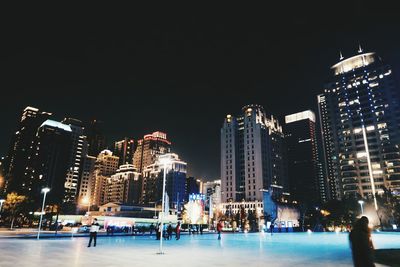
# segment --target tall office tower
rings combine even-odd
[[[162,186],[164,166],[161,162],[166,159],[171,162],[167,168],[166,179],[166,191],[168,195],[170,207],[175,209],[179,205],[180,208],[184,202],[185,187],[187,168],[187,163],[181,160],[177,154],[171,153],[157,156],[156,162],[146,167],[143,172],[143,185],[142,198],[141,202],[144,204],[153,203],[161,203],[162,197]]]
[[[5,187],[5,177],[6,161],[7,161],[5,157],[1,157],[3,158],[0,158],[0,197],[3,198]]]
[[[18,129],[12,139],[5,171],[6,173],[6,180],[5,191],[10,192],[14,191],[23,194],[28,194],[32,189],[30,186],[32,178],[28,173],[26,169],[33,165],[31,161],[36,152],[35,141],[36,143],[36,136],[39,126],[52,115],[51,113],[43,112],[36,108],[27,106],[24,110],[19,124]]]
[[[103,122],[98,120],[91,120],[85,129],[85,135],[87,136],[88,148],[88,155],[97,157],[101,151],[102,151],[107,148],[107,145],[103,130]]]
[[[285,116],[285,137],[287,148],[288,171],[290,190],[293,199],[310,206],[317,205],[326,201],[325,183],[322,165],[319,156],[316,128],[316,115],[310,110],[305,111]]]
[[[32,176],[29,186],[32,190],[34,203],[40,203],[41,197],[41,189],[48,186],[51,190],[48,194],[47,203],[60,205],[66,202],[66,197],[70,194],[69,189],[66,185],[66,181],[67,173],[69,169],[70,157],[72,146],[72,130],[70,126],[53,120],[46,120],[38,129],[37,133],[36,152],[32,159],[32,166],[26,170]]]
[[[114,155],[118,156],[120,158],[119,163],[119,165],[130,164],[134,163],[133,162],[133,158],[135,151],[136,148],[134,140],[126,137],[123,140],[115,142],[114,149]]]
[[[141,172],[148,166],[155,163],[157,156],[164,154],[169,153],[171,148],[171,142],[167,140],[167,136],[166,133],[160,132],[158,131],[151,134],[145,135],[143,139],[138,140],[137,147],[134,156],[133,164],[138,171]]]
[[[98,158],[87,155],[83,157],[83,163],[81,176],[80,180],[79,191],[78,204],[81,206],[86,206],[92,203],[91,199],[92,193],[92,184],[95,184],[94,179],[95,181],[95,164],[97,159]]]
[[[137,172],[132,164],[127,164],[125,165],[121,165],[114,175],[107,179],[105,201],[105,203],[113,202],[118,203],[126,204],[128,205],[139,204],[141,193],[142,188],[141,181],[141,174]]]
[[[69,125],[72,131],[71,136],[72,147],[70,151],[69,166],[65,183],[65,202],[76,203],[77,199],[80,181],[81,173],[82,175],[84,157],[87,155],[88,149],[87,139],[84,134],[84,130],[83,123],[79,120],[71,118],[66,118],[61,122],[66,125]]]
[[[239,201],[243,200],[250,201],[257,200],[262,202],[263,196],[263,189],[267,190],[270,185],[282,186],[284,190],[288,190],[288,184],[285,155],[284,136],[282,129],[277,120],[272,116],[268,118],[262,106],[258,105],[249,105],[242,108],[242,114],[236,117],[229,115],[225,118],[224,123],[221,129],[221,171],[222,193],[222,201],[227,202],[228,200]]]
[[[189,201],[189,195],[192,194],[197,194],[201,193],[202,189],[202,184],[201,180],[197,179],[194,177],[187,177],[186,179],[185,194],[184,199],[185,197],[185,201]]]
[[[211,198],[211,203],[212,203],[214,207],[218,207],[221,202],[221,180],[213,180],[215,181],[210,181],[203,183],[203,189],[202,191],[204,195],[208,198]],[[210,202],[208,200],[206,205],[208,206]]]
[[[345,59],[341,58],[339,62],[331,67],[332,73],[331,81],[325,85],[325,93],[318,95],[319,112],[323,139],[324,155],[328,177],[330,198],[337,199],[350,195],[359,195],[363,197],[373,197],[376,204],[375,193],[381,193],[384,187],[390,188],[396,194],[400,194],[400,160],[399,149],[400,135],[399,122],[400,112],[398,88],[394,79],[391,67],[383,62],[380,57],[373,52],[366,53],[360,48],[357,55]]]
[[[91,196],[90,200],[92,205],[99,206],[105,204],[105,192],[107,180],[109,178],[115,173],[118,168],[119,157],[113,155],[112,151],[106,150],[101,151],[96,160],[94,176],[92,180],[91,189]]]

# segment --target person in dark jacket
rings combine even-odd
[[[368,225],[369,221],[366,216],[362,216],[359,220],[356,221],[352,230],[349,236],[350,243],[352,251],[353,262],[355,267],[374,267],[375,265],[373,259],[373,253],[374,249],[373,244],[371,238],[371,233]]]
[[[169,240],[173,239],[172,238],[172,233],[173,231],[171,223],[170,222],[167,229],[168,239]]]

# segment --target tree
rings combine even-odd
[[[21,209],[23,204],[26,202],[27,198],[26,196],[20,195],[14,192],[7,194],[6,200],[4,204],[4,209],[9,211],[11,215],[11,224],[10,228],[12,229],[13,227],[15,218],[18,213]]]

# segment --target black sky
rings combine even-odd
[[[211,6],[181,11],[170,6],[166,9],[115,7],[99,11],[93,9],[81,10],[58,9],[48,12],[38,8],[21,12],[6,12],[2,17],[1,56],[1,70],[0,156],[5,154],[23,108],[29,105],[54,113],[56,120],[67,116],[87,120],[94,118],[104,121],[106,134],[109,144],[125,136],[137,138],[156,130],[166,131],[173,144],[173,150],[189,163],[189,174],[215,179],[219,176],[219,131],[225,115],[238,113],[243,105],[254,103],[262,104],[268,112],[280,116],[316,107],[316,94],[322,92],[323,84],[330,73],[329,67],[338,61],[340,50],[346,57],[355,54],[359,42],[367,51],[376,51],[387,62],[393,65],[396,73],[400,73],[400,34],[399,11],[383,1],[369,2],[359,1],[320,1],[316,4],[298,3],[295,7],[288,2],[262,7],[239,7],[232,11],[225,8],[218,10]]]

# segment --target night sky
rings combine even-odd
[[[278,116],[283,123],[283,115],[316,107],[316,95],[322,92],[324,82],[330,74],[330,66],[338,62],[340,50],[345,57],[355,54],[359,42],[366,51],[375,51],[400,74],[400,26],[398,10],[388,6],[385,1],[378,1],[374,4],[357,1],[319,1],[319,5],[300,3],[293,7],[289,2],[261,7],[241,7],[231,10],[210,6],[182,11],[174,7],[157,8],[151,7],[109,7],[100,11],[92,9],[77,10],[56,9],[49,13],[41,9],[10,12],[3,9],[1,39],[1,70],[0,155],[5,155],[22,110],[25,106],[29,105],[54,114],[54,118],[60,120],[67,116],[85,120],[96,118],[104,121],[106,137],[110,148],[115,140],[128,136],[137,139],[148,133],[158,130],[166,132],[173,144],[173,148],[189,165],[189,174],[210,179],[219,178],[220,130],[226,114],[238,114],[244,105],[254,103],[263,105],[268,113]]]

